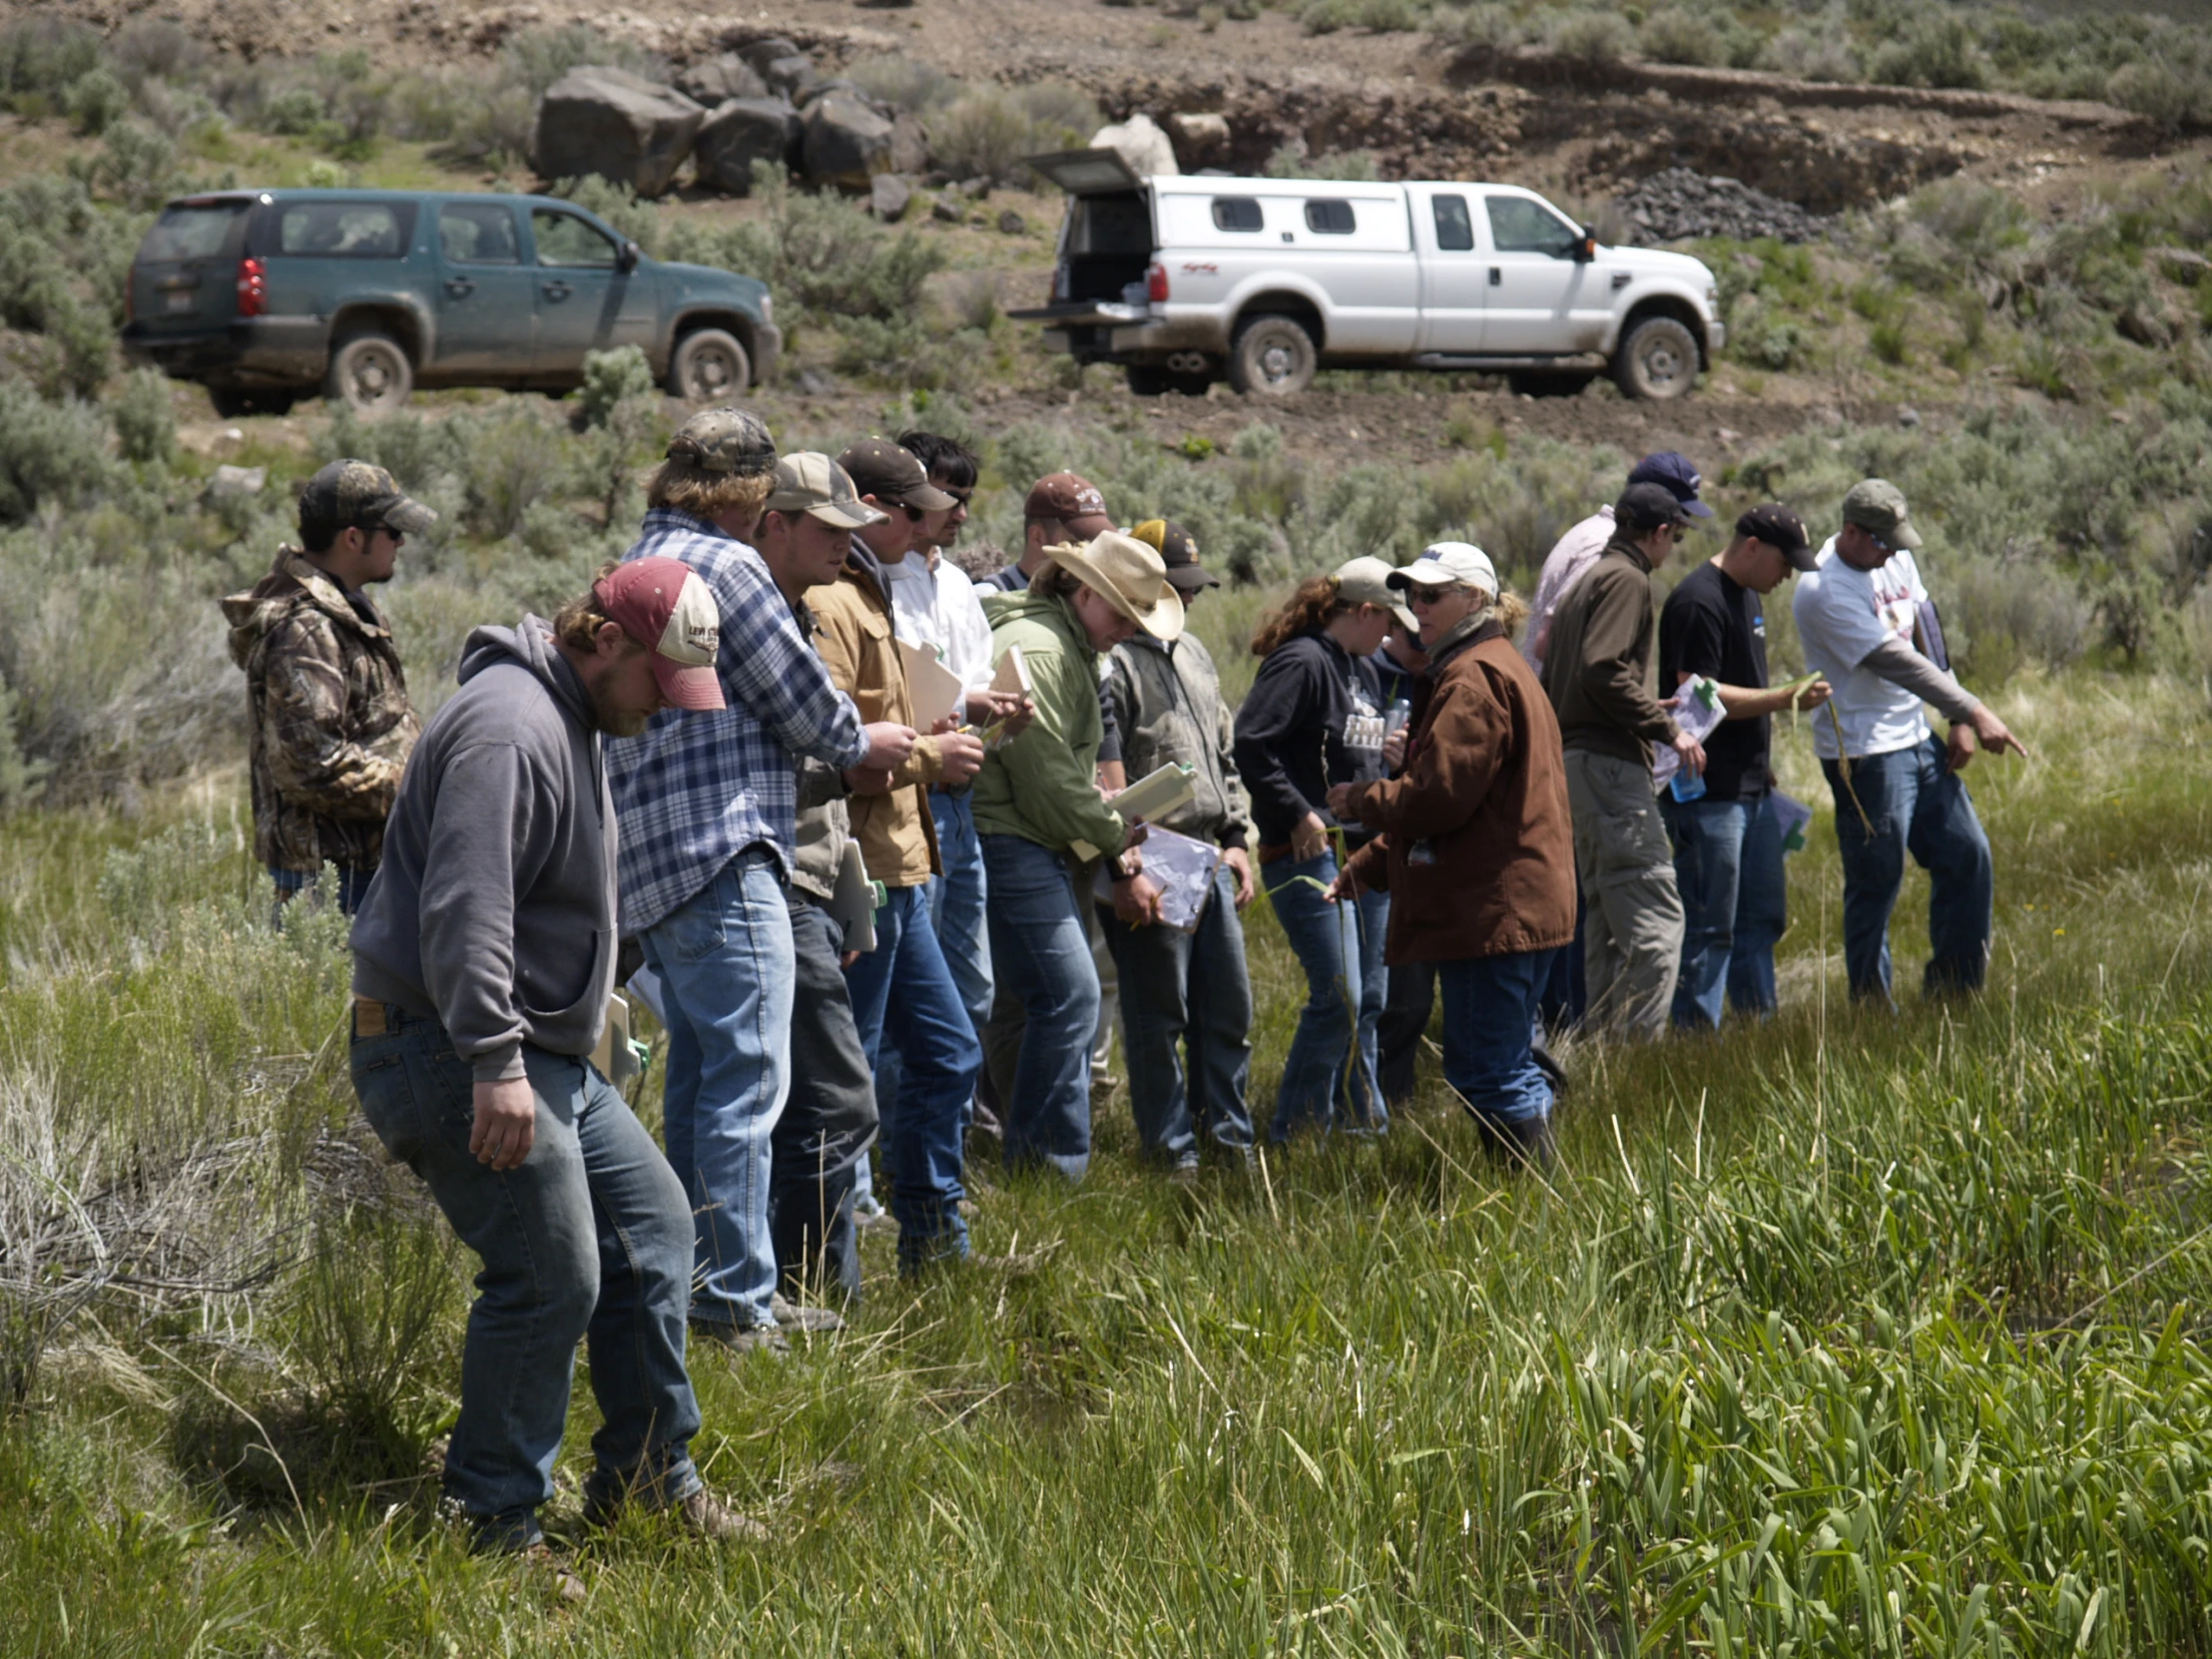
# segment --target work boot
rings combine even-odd
[[[692,1320],[689,1326],[691,1338],[735,1355],[760,1352],[780,1357],[790,1353],[790,1343],[776,1325],[739,1326],[720,1321]]]
[[[832,1333],[844,1330],[846,1321],[835,1311],[828,1308],[793,1304],[780,1293],[772,1295],[771,1310],[777,1326],[786,1332],[798,1332],[811,1335]]]
[[[583,1580],[561,1562],[550,1545],[542,1539],[515,1553],[530,1575],[542,1579],[554,1601],[564,1605],[574,1605],[586,1599],[587,1590]]]
[[[1556,1146],[1550,1119],[1548,1115],[1538,1118],[1506,1121],[1501,1126],[1506,1139],[1506,1160],[1517,1172],[1527,1167],[1540,1175],[1549,1175],[1557,1165]]]
[[[650,1513],[664,1514],[684,1530],[709,1541],[766,1541],[770,1535],[764,1524],[723,1504],[702,1486],[671,1503],[651,1502],[651,1486],[640,1486],[617,1471],[595,1468],[584,1482],[582,1513],[585,1524],[597,1529],[610,1525],[636,1500]]]

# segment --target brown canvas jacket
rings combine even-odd
[[[1524,660],[1492,621],[1441,648],[1416,703],[1405,765],[1398,778],[1354,786],[1353,817],[1383,831],[1353,856],[1348,869],[1362,884],[1391,893],[1385,949],[1387,963],[1444,961],[1556,947],[1570,942],[1576,920],[1572,835],[1558,728],[1549,703]]]
[[[1678,729],[1652,690],[1656,616],[1648,559],[1631,541],[1617,532],[1591,570],[1560,600],[1547,645],[1542,686],[1554,710],[1564,746],[1650,766],[1652,744],[1672,742]]]
[[[809,590],[806,597],[819,625],[815,641],[834,683],[854,700],[863,723],[893,722],[913,727],[911,703],[879,568],[858,543],[836,582]],[[890,791],[882,795],[852,795],[847,802],[851,835],[858,840],[869,876],[893,888],[920,885],[941,868],[927,793],[941,775],[941,756],[934,737],[923,735],[917,741],[907,761],[893,774]]]
[[[325,862],[367,871],[380,862],[384,829],[406,761],[420,732],[389,628],[371,605],[365,617],[329,577],[289,546],[280,548],[271,571],[251,590],[222,600],[232,657],[247,674],[251,733],[250,758],[256,857],[267,867],[311,873]]]

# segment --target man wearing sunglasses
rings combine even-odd
[[[1792,607],[1807,666],[1835,687],[1830,716],[1815,721],[1813,738],[1832,792],[1843,867],[1846,970],[1852,996],[1891,1001],[1892,967],[1887,931],[1909,851],[1931,873],[1930,924],[1932,954],[1924,975],[1924,995],[1977,991],[1983,983],[1992,928],[1993,874],[1990,846],[1959,775],[1976,749],[2027,751],[2002,722],[1949,675],[1939,624],[1912,553],[1922,545],[1903,492],[1887,480],[1872,477],[1852,487],[1841,506],[1842,528],[1820,549],[1814,570],[1800,578]],[[1930,703],[1952,723],[1947,745],[1934,738],[1925,706]]]
[[[223,600],[232,656],[248,676],[251,774],[257,859],[273,873],[279,906],[314,880],[325,863],[337,870],[336,900],[345,914],[354,912],[380,860],[385,826],[405,763],[420,731],[389,627],[364,590],[391,579],[404,537],[434,525],[436,513],[405,496],[385,468],[341,458],[315,472],[300,492],[297,546],[280,547],[271,570],[252,590]]]

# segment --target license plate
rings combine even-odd
[[[166,295],[166,310],[170,313],[188,313],[194,310],[196,296],[188,290],[171,292]]]

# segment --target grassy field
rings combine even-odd
[[[211,783],[145,816],[22,815],[0,839],[0,1255],[8,1409],[0,1437],[0,1649],[43,1654],[701,1653],[2200,1653],[2212,1647],[2212,1356],[2201,1326],[2212,1274],[2204,1147],[2211,1110],[2212,710],[2200,685],[2090,678],[2015,682],[2000,707],[2041,758],[1974,773],[2000,871],[1993,983],[1979,1003],[1879,1015],[1842,1003],[1835,843],[1825,810],[1793,871],[1783,1015],[1766,1026],[1625,1055],[1576,1051],[1556,1182],[1501,1181],[1437,1084],[1381,1145],[1301,1144],[1243,1177],[1172,1191],[1136,1168],[1124,1099],[1102,1100],[1094,1174],[1080,1189],[978,1173],[977,1248],[1004,1261],[908,1289],[871,1239],[866,1307],[850,1332],[791,1356],[700,1365],[708,1479],[775,1528],[770,1546],[697,1546],[646,1523],[585,1539],[572,1499],[594,1407],[580,1385],[557,1515],[591,1594],[567,1612],[513,1564],[470,1560],[435,1513],[434,1442],[452,1413],[466,1265],[357,1125],[342,1065],[342,936],[331,919],[273,933],[247,866],[236,786]],[[1277,931],[1251,921],[1261,1017],[1254,1095],[1270,1099],[1300,990]],[[1901,980],[1917,973],[1925,886],[1912,879],[1900,915]],[[1815,800],[1805,737],[1784,737],[1785,783]]]

